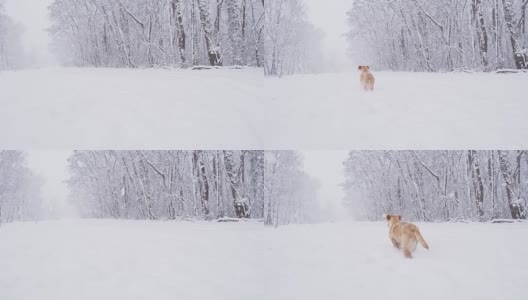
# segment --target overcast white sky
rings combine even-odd
[[[321,203],[324,207],[335,213],[336,217],[341,219],[347,216],[346,210],[342,209],[342,201],[344,197],[344,191],[339,185],[344,182],[343,163],[347,156],[348,151],[329,151],[323,150],[321,151],[302,151],[304,159],[304,168],[306,173],[319,181],[321,185],[319,191],[318,196]]]
[[[46,66],[54,64],[54,60],[49,53],[49,45],[50,39],[46,30],[50,25],[47,7],[54,0],[6,0],[5,7],[5,13],[17,22],[24,26],[24,35],[21,37],[26,51],[36,56],[36,60],[37,66]],[[44,200],[50,206],[57,210],[56,212],[62,216],[71,216],[75,214],[66,201],[68,190],[64,182],[68,177],[66,160],[71,151],[49,150],[33,150],[28,152],[28,167],[32,169],[36,174],[43,178],[44,184],[42,188],[42,192]]]
[[[346,55],[347,43],[344,35],[347,30],[346,17],[346,13],[352,6],[353,0],[304,0],[306,6],[308,18],[313,25],[323,31],[325,35],[323,42],[323,50],[329,64],[337,65],[338,70],[350,70],[353,65],[353,61]]]
[[[17,22],[23,25],[25,30],[22,38],[23,44],[27,52],[35,55],[37,60],[38,66],[43,66],[55,64],[54,58],[49,54],[49,43],[50,39],[46,30],[50,25],[47,7],[54,0],[6,0],[6,6],[5,4],[6,14],[8,15]]]

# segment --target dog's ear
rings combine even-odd
[[[371,68],[367,65],[366,68],[368,70]]]
[[[392,216],[390,214],[386,214],[384,215],[388,222],[390,220]]]
[[[398,215],[397,217],[399,222],[400,221],[401,221],[402,218],[401,215]]]
[[[362,68],[361,64],[359,67],[358,65],[358,70],[361,70]]]

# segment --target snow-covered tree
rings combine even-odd
[[[196,217],[207,219],[223,217],[254,218],[263,218],[263,151],[75,151],[69,160],[71,175],[69,183],[73,195],[72,199],[79,207],[84,216],[104,218],[165,219]]]
[[[318,220],[318,212],[320,208],[317,202],[317,191],[318,184],[303,171],[302,157],[298,152],[292,151],[265,151],[265,191],[264,224],[276,226],[293,223],[303,223],[314,222]]]
[[[22,67],[24,62],[23,51],[20,39],[20,36],[23,30],[21,26],[15,23],[13,20],[3,13],[4,0],[0,0],[0,70],[7,69],[14,69]]]
[[[279,76],[297,73],[315,72],[320,70],[322,61],[321,46],[322,33],[317,30],[307,19],[303,1],[301,0],[267,0],[265,3],[265,44],[266,54],[264,67],[266,75],[277,75]]]
[[[29,220],[35,220],[42,217],[43,211],[42,200],[40,196],[41,179],[35,176],[26,166],[26,158],[24,153],[20,151],[0,151],[0,223]]]
[[[414,0],[356,0],[348,14],[350,50],[358,61],[382,69],[414,71],[491,70],[502,68],[526,69],[528,65],[528,36],[526,29],[528,0],[440,0],[436,1]]]
[[[263,52],[262,33],[264,8],[262,0],[54,0],[50,7],[50,13],[52,21],[51,33],[55,50],[64,64],[78,66],[113,67],[141,67],[210,65],[214,66],[229,65],[260,66],[262,62],[261,53]]]
[[[528,156],[525,151],[471,151],[351,151],[344,164],[346,178],[345,189],[347,194],[346,201],[352,212],[357,218],[378,219],[385,213],[402,213],[409,219],[425,221],[441,221],[465,219],[482,221],[497,218],[506,218],[525,219],[528,214]]]

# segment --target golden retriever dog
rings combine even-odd
[[[360,81],[361,85],[365,91],[372,91],[374,90],[375,78],[369,70],[369,66],[359,66],[358,69],[361,73],[360,74]]]
[[[405,222],[401,222],[401,215],[385,215],[388,222],[389,230],[389,237],[395,247],[399,249],[403,249],[403,253],[406,258],[412,258],[412,253],[415,251],[418,241],[425,249],[429,249],[429,246],[423,238],[417,226],[411,223]]]

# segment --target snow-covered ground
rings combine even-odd
[[[273,103],[285,107],[274,114],[274,126],[282,129],[273,141],[275,145],[289,145],[303,149],[379,149],[406,150],[411,149],[428,150],[451,149],[515,149],[528,147],[527,97],[523,91],[528,85],[528,74],[439,73],[379,72],[372,71],[377,80],[374,93],[366,93],[360,90],[358,72],[347,73],[312,75],[297,75],[289,77],[266,79],[267,89],[273,89]]]
[[[433,149],[506,148],[513,149],[528,147],[527,99],[523,91],[528,84],[528,74],[406,73],[374,72],[377,80],[374,94],[360,91],[357,72],[313,75],[299,75],[265,79],[260,69],[234,70],[207,70],[201,71],[152,69],[142,70],[56,68],[52,69],[0,72],[0,139],[0,148],[135,149],[226,149]]]
[[[95,69],[54,68],[0,73],[0,128],[0,149],[47,149],[180,149],[217,148],[242,149],[244,145],[262,145],[261,138],[253,126],[263,123],[262,106],[264,102],[258,91],[264,77],[262,69],[200,71],[153,69],[140,70],[120,69]]]
[[[37,223],[15,223],[0,227],[0,299],[30,300],[95,299],[280,299],[494,299],[524,299],[526,295],[528,232],[528,223],[508,224],[419,224],[424,237],[432,249],[428,251],[418,247],[414,260],[406,260],[388,241],[386,223],[348,223],[313,225],[294,225],[277,228],[267,228],[256,222],[233,223],[167,222],[93,220],[71,220]]]

